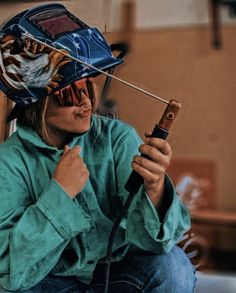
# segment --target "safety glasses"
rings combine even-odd
[[[93,78],[86,78],[77,81],[57,91],[53,94],[53,96],[57,101],[60,106],[79,106],[82,100],[82,95],[84,94],[89,97],[93,105],[95,96],[94,95],[94,83]]]

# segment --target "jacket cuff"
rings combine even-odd
[[[41,195],[36,204],[38,208],[48,219],[63,238],[69,239],[75,236],[82,231],[87,230],[90,228],[89,218],[84,212],[79,205],[76,204],[73,200],[57,182],[55,179],[51,179],[50,183]]]
[[[168,221],[170,214],[173,215],[172,214],[171,210],[175,208],[175,203],[174,205],[175,198],[176,196],[174,187],[169,177],[166,174],[165,179],[165,184],[164,193],[161,202],[160,206],[158,208],[154,206],[148,195],[145,191],[143,187],[143,198],[142,202],[143,208],[143,214],[145,227],[149,232],[154,239],[156,239],[159,232],[161,228],[161,226],[164,222]]]
[[[143,205],[144,207],[143,212],[145,227],[153,239],[163,241],[167,243],[170,238],[176,241],[182,236],[183,231],[188,230],[191,224],[188,211],[184,204],[180,201],[176,194],[174,186],[169,177],[166,174],[165,181],[165,188],[163,198],[163,202],[159,208],[155,207],[146,193],[145,192],[145,197],[143,200]]]

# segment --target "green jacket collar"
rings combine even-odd
[[[62,151],[62,150],[52,146],[47,145],[38,134],[37,132],[32,129],[28,127],[20,126],[18,123],[17,126],[17,132],[20,138],[21,139],[28,144],[32,145],[36,147],[46,149],[52,151]],[[91,132],[94,127],[95,121],[95,117],[93,114],[91,118],[90,128],[87,132],[80,134],[75,134],[73,138],[69,144],[68,144],[70,148],[71,148],[78,144],[78,141],[83,137],[87,136],[89,132]]]

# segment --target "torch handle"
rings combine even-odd
[[[171,100],[168,105],[158,124],[156,124],[152,132],[151,138],[152,137],[160,138],[162,139],[166,139],[169,133],[169,130],[173,123],[181,107],[181,105],[178,101],[174,100]],[[125,185],[125,188],[128,192],[137,193],[143,183],[143,177],[135,171],[132,171],[132,172]],[[148,158],[148,156],[143,154],[142,153],[141,157]]]

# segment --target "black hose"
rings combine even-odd
[[[109,281],[110,269],[112,253],[112,249],[115,237],[115,234],[119,226],[122,219],[125,215],[127,212],[134,197],[134,196],[138,191],[143,183],[143,177],[135,171],[133,170],[129,177],[127,183],[126,181],[125,189],[129,192],[130,192],[128,197],[120,213],[114,223],[110,234],[109,237],[106,256],[105,278],[105,284],[104,293],[108,293],[109,285]],[[168,131],[167,130],[162,128],[157,124],[154,129],[152,133],[151,137],[156,137],[164,139],[166,139],[168,135]],[[149,157],[143,154],[142,153],[141,157],[145,157],[147,158]]]
[[[116,232],[120,224],[122,219],[125,215],[127,212],[134,197],[135,193],[131,192],[130,193],[120,213],[114,223],[110,234],[109,237],[107,249],[106,258],[105,277],[105,284],[104,293],[108,293],[109,285],[109,281],[110,269],[112,252],[112,248],[114,243],[115,235]]]

